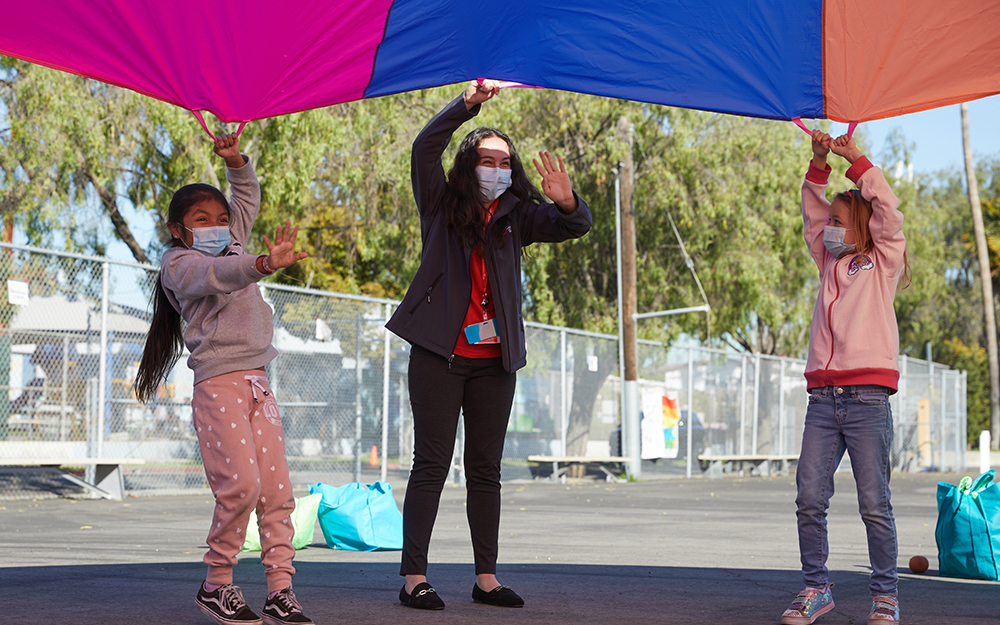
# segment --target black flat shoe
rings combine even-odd
[[[406,594],[405,585],[400,589],[399,599],[402,604],[413,608],[429,610],[443,610],[445,606],[443,600],[439,597],[434,588],[424,581],[415,586],[412,594]]]
[[[472,598],[476,601],[495,606],[517,608],[523,607],[524,601],[512,588],[502,585],[497,587],[490,592],[486,592],[479,588],[478,584],[474,584],[472,592]]]

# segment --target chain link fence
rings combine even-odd
[[[698,474],[704,467],[698,456],[743,455],[799,455],[808,397],[804,360],[720,351],[697,346],[675,346],[669,350],[658,344],[641,341],[638,352],[640,393],[676,402],[680,418],[675,428],[676,454],[654,462],[644,461],[643,474]],[[892,458],[894,468],[901,471],[961,471],[965,469],[966,434],[966,372],[904,355],[900,357],[900,379],[897,393],[890,398],[894,427]],[[846,454],[840,470],[850,470],[850,457]]]
[[[51,476],[9,469],[21,459],[139,458],[144,464],[123,467],[126,491],[135,494],[182,492],[207,488],[191,418],[192,375],[184,355],[150,405],[139,405],[131,390],[151,316],[149,302],[158,267],[7,244],[0,245],[0,378],[9,397],[0,402],[0,499],[79,490]],[[265,299],[274,308],[274,344],[280,354],[267,368],[281,410],[293,484],[406,479],[410,465],[413,431],[406,380],[409,346],[382,327],[398,302],[263,283],[259,284]],[[699,475],[698,454],[798,453],[806,402],[803,361],[732,353],[695,346],[672,347],[640,340],[637,354],[643,407],[671,401],[678,418],[661,424],[669,444],[663,457],[643,462],[643,474]],[[551,468],[526,461],[533,454],[601,457],[620,454],[621,407],[618,342],[616,336],[527,322],[528,366],[520,371],[503,457],[503,479],[541,477]],[[894,465],[900,470],[965,469],[965,374],[937,364],[901,357],[900,392],[892,398],[896,430]],[[460,426],[452,479],[462,481],[462,430]],[[660,423],[661,414],[648,411],[651,423]]]

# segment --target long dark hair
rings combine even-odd
[[[444,201],[444,207],[448,214],[449,226],[470,250],[480,249],[485,256],[502,244],[503,227],[492,228],[493,235],[488,241],[485,235],[486,224],[479,182],[475,169],[479,163],[478,147],[484,139],[495,137],[504,140],[509,148],[511,171],[511,185],[506,193],[512,193],[522,201],[544,202],[542,194],[529,180],[513,143],[506,134],[494,128],[480,127],[469,133],[460,144],[452,169],[447,173],[448,189]]]
[[[183,337],[180,312],[173,307],[162,285],[162,277],[158,273],[152,297],[153,316],[133,388],[139,402],[146,403],[154,397],[159,386],[172,369],[182,353]],[[193,206],[203,201],[217,201],[229,212],[229,205],[224,195],[215,187],[198,183],[184,186],[173,195],[168,211],[168,222],[183,226],[183,218]],[[180,240],[174,238],[169,246],[174,247],[182,244]]]

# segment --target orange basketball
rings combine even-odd
[[[916,574],[921,574],[927,571],[929,564],[927,558],[923,556],[918,555],[912,557],[909,561],[909,569]]]

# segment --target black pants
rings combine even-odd
[[[427,570],[427,552],[443,486],[451,468],[460,408],[465,418],[465,445],[464,458],[467,481],[467,513],[474,551],[476,575],[496,573],[500,511],[500,466],[505,436],[515,389],[516,374],[505,372],[500,358],[474,359],[455,356],[452,362],[418,346],[411,346],[408,379],[415,433],[414,460],[406,491],[403,509],[403,547],[400,575],[425,575]]]

